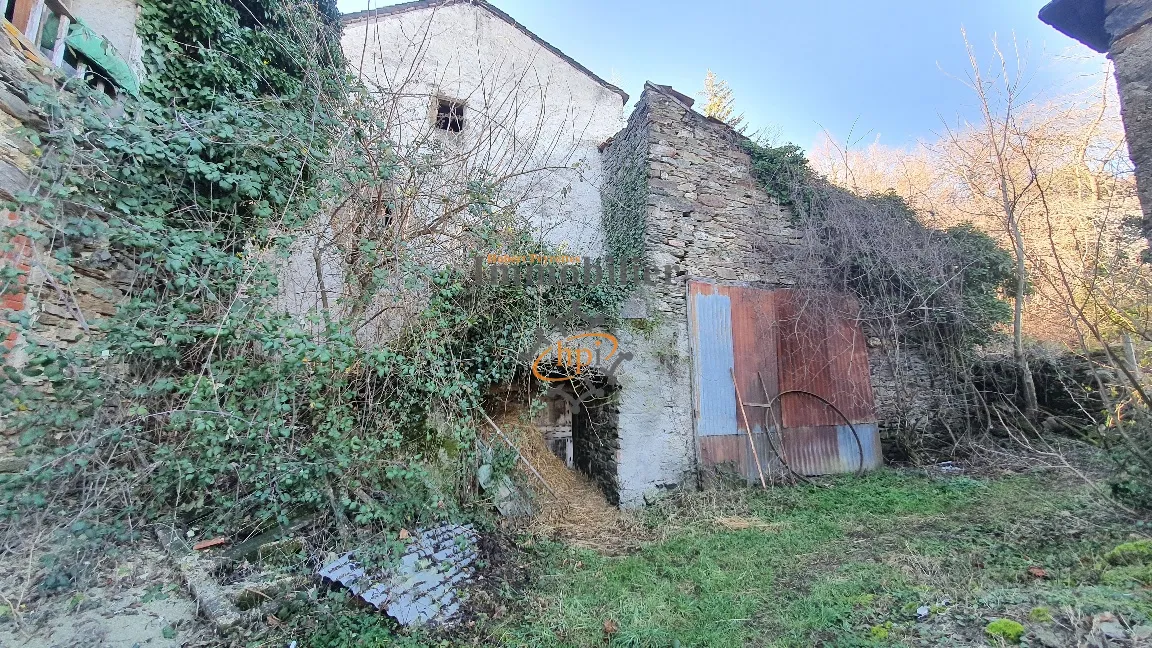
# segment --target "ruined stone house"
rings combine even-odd
[[[797,305],[789,301],[795,272],[786,259],[796,240],[789,213],[756,184],[741,134],[692,110],[693,100],[671,88],[648,83],[625,125],[618,119],[629,97],[483,0],[422,0],[345,16],[344,52],[364,83],[397,102],[401,133],[418,139],[428,132],[448,143],[465,142],[482,158],[502,158],[489,152],[515,143],[487,140],[491,124],[509,123],[539,148],[523,166],[573,166],[573,172],[547,174],[529,191],[523,207],[543,238],[580,257],[620,256],[625,245],[649,267],[676,267],[675,280],[641,287],[624,306],[624,327],[614,332],[620,349],[632,355],[615,370],[609,395],[590,405],[560,393],[538,423],[559,456],[589,475],[615,504],[634,507],[662,490],[697,486],[701,469],[731,469],[739,479],[756,479],[759,471],[783,471],[778,454],[793,454],[792,468],[812,475],[872,468],[881,460],[870,373],[886,385],[879,363],[871,365],[862,332],[852,323],[812,321],[811,341],[789,333],[778,322],[797,316]],[[764,403],[781,390],[821,390],[849,419],[796,396],[776,404],[788,435],[770,440]],[[739,415],[734,379],[740,387],[740,402],[755,404]],[[882,408],[892,399],[879,393]]]
[[[691,98],[666,86],[648,83],[625,123],[622,118],[628,96],[483,0],[422,0],[346,16],[343,42],[347,59],[368,89],[394,101],[387,122],[397,146],[428,147],[455,154],[463,178],[473,169],[502,169],[519,210],[544,239],[577,256],[602,257],[627,249],[650,266],[676,268],[672,281],[643,284],[624,306],[622,327],[613,332],[629,359],[618,366],[603,397],[581,406],[556,397],[541,423],[560,456],[591,477],[614,504],[636,507],[663,490],[698,487],[703,479],[729,473],[746,481],[788,469],[807,474],[864,470],[880,464],[880,428],[905,412],[893,395],[901,390],[904,403],[932,393],[922,380],[898,376],[867,344],[858,326],[798,302],[789,287],[797,280],[787,252],[797,243],[790,215],[753,178],[742,134],[693,110]],[[112,93],[134,91],[139,51],[131,11],[99,42],[104,53],[128,52],[112,60],[88,48],[95,24],[60,3],[41,1],[30,9],[19,1],[7,26],[10,39],[0,39],[0,109],[8,132],[39,120],[18,95],[23,77],[53,64]],[[44,286],[5,298],[8,310],[33,309],[46,337],[66,344],[82,337],[83,315],[112,314],[128,272],[103,250],[84,251],[75,295],[64,298]],[[7,139],[0,174],[10,195],[27,186],[28,153],[15,137]],[[304,313],[317,304],[314,267],[309,258],[289,272],[298,276],[291,308]],[[835,408],[801,396],[780,397],[780,393],[815,392]],[[31,255],[18,249],[11,260],[29,271]],[[47,41],[54,15],[57,41]]]

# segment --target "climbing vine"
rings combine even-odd
[[[9,525],[64,514],[83,524],[62,526],[62,533],[87,541],[110,534],[131,537],[136,519],[160,517],[210,533],[248,534],[309,519],[316,531],[346,534],[354,526],[382,531],[426,519],[460,515],[469,504],[476,467],[508,465],[495,450],[478,442],[473,417],[489,386],[511,379],[521,368],[519,357],[543,322],[582,299],[586,309],[608,311],[619,299],[609,287],[476,285],[460,267],[403,253],[383,253],[369,237],[352,243],[362,254],[345,256],[346,274],[368,277],[359,287],[367,297],[399,280],[420,287],[422,303],[391,339],[364,345],[362,321],[344,319],[336,309],[288,314],[280,267],[320,215],[366,185],[383,188],[398,163],[387,142],[333,153],[333,143],[372,130],[377,113],[352,100],[361,95],[345,74],[332,2],[204,2],[143,4],[141,22],[149,74],[139,98],[124,97],[118,105],[84,87],[28,87],[29,100],[48,115],[49,129],[32,137],[42,151],[35,190],[18,197],[26,224],[8,234],[24,234],[51,255],[50,276],[66,295],[82,273],[106,272],[91,264],[94,245],[111,258],[126,287],[114,315],[90,322],[90,335],[66,348],[45,340],[34,322],[24,317],[27,363],[21,370],[7,369],[0,404],[7,425],[18,430],[30,470],[0,480],[0,520]],[[556,254],[520,230],[500,224],[497,189],[481,177],[467,185],[467,213],[491,216],[492,225],[470,233],[477,249],[518,254]],[[78,498],[88,503],[83,509],[63,505]]]
[[[625,140],[614,142],[608,153],[615,167],[609,172],[611,177],[605,183],[602,192],[602,221],[606,237],[605,249],[617,259],[634,259],[642,257],[645,247],[644,238],[646,230],[645,210],[648,191],[648,168],[644,150],[639,147],[639,142]],[[632,119],[647,119],[645,114],[635,114]]]
[[[914,381],[902,377],[910,361],[904,350],[912,350],[940,394],[949,402],[930,421],[911,403],[912,395],[898,394],[903,413],[890,440],[897,452],[912,454],[932,442],[934,432],[955,440],[947,426],[977,420],[983,407],[970,375],[978,347],[994,339],[1012,313],[1001,295],[1014,277],[1012,259],[992,238],[967,224],[940,231],[923,225],[915,212],[895,193],[859,196],[831,184],[813,172],[798,146],[765,147],[750,141],[744,144],[752,159],[754,176],[768,193],[791,210],[801,240],[794,254],[799,288],[817,294],[829,291],[853,295],[858,310],[847,314],[861,319],[866,331],[888,351],[892,371],[897,377],[897,388]],[[816,299],[813,303],[834,303],[838,300]]]

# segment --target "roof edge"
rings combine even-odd
[[[376,17],[395,15],[426,8],[443,7],[455,4],[466,4],[476,6],[485,10],[522,32],[535,42],[554,54],[610,91],[618,94],[626,105],[629,100],[629,95],[621,89],[605,80],[531,31],[508,14],[484,0],[414,0],[409,2],[341,15],[342,25],[347,25]]]
[[[1038,17],[1041,21],[1098,52],[1107,53],[1113,40],[1105,27],[1106,9],[1104,0],[1051,0],[1039,10]]]
[[[695,118],[714,124],[726,130],[732,136],[738,140],[753,141],[749,136],[720,119],[704,115],[692,108],[695,100],[667,85],[646,81],[644,87],[641,100],[650,91],[664,95],[679,104],[686,114],[690,114]]]

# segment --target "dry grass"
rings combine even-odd
[[[535,476],[525,469],[525,481],[533,490],[536,497],[537,513],[527,524],[527,531],[567,542],[572,545],[611,555],[623,553],[633,550],[653,536],[635,513],[620,510],[609,504],[598,487],[578,471],[568,469],[562,460],[555,456],[546,445],[542,432],[533,425],[507,418],[497,423],[548,484],[552,492],[545,488]]]
[[[728,530],[743,530],[750,529],[779,530],[783,524],[766,522],[755,518],[743,517],[715,517],[712,522],[719,527]]]
[[[533,425],[509,416],[497,423],[547,483],[551,493],[530,470],[522,467],[523,477],[534,493],[537,513],[525,526],[525,531],[610,555],[628,553],[649,542],[657,542],[689,527],[716,528],[731,531],[754,529],[770,532],[778,531],[782,525],[763,521],[752,514],[747,505],[748,489],[724,489],[674,495],[655,504],[663,521],[657,530],[647,526],[638,512],[620,510],[608,503],[600,490],[587,476],[569,468],[547,448],[542,432]]]

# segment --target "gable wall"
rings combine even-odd
[[[446,140],[462,139],[473,158],[501,171],[554,167],[558,169],[528,174],[514,183],[521,215],[531,218],[551,243],[567,244],[570,253],[599,256],[602,243],[599,214],[600,159],[596,146],[620,129],[624,99],[487,10],[464,2],[359,20],[346,25],[342,46],[351,66],[369,86],[398,99],[400,129],[394,134],[399,141],[427,131],[430,105],[436,95],[462,99],[467,103],[464,136],[446,135]]]
[[[634,353],[620,373],[618,470],[621,506],[640,506],[663,489],[696,487],[696,444],[693,423],[693,395],[687,305],[687,278],[745,282],[757,287],[786,287],[796,282],[787,251],[799,241],[786,212],[760,188],[751,174],[751,159],[740,147],[741,138],[725,125],[706,119],[673,97],[650,85],[641,97],[626,129],[619,133],[604,154],[605,199],[625,204],[621,211],[606,210],[610,218],[641,222],[643,256],[649,266],[678,265],[685,271],[673,285],[658,284],[642,288],[642,306],[619,334],[621,349]],[[640,165],[645,170],[643,185],[638,188],[631,170]],[[627,197],[640,190],[644,200],[632,204]]]

